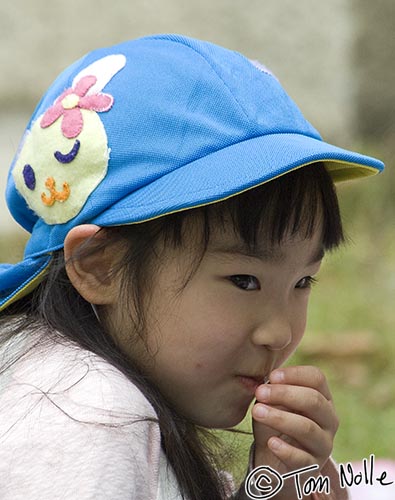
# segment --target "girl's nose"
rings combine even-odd
[[[285,315],[277,314],[269,318],[267,317],[254,329],[252,336],[252,340],[254,344],[264,346],[272,350],[281,350],[286,348],[292,341],[292,330],[291,325],[288,319]]]

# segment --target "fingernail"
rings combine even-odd
[[[258,398],[264,401],[268,401],[270,397],[270,394],[271,390],[269,387],[265,386],[260,386],[257,392],[257,396],[260,397]]]
[[[284,381],[284,372],[281,370],[275,370],[270,376],[271,381],[276,383],[280,383]]]
[[[269,410],[268,409],[266,406],[260,404],[256,404],[254,407],[254,415],[258,418],[263,418],[267,416]]]
[[[281,448],[282,444],[282,443],[279,439],[273,438],[271,438],[268,443],[269,447],[269,448],[277,450]]]

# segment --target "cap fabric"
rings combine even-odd
[[[373,175],[385,166],[378,160],[326,144],[288,96],[272,73],[259,63],[249,60],[240,54],[212,44],[178,35],[158,35],[143,38],[91,52],[63,72],[55,81],[39,103],[30,121],[10,170],[6,192],[7,203],[15,220],[31,234],[21,264],[0,264],[0,310],[32,290],[39,283],[51,261],[51,253],[63,247],[64,238],[70,229],[78,224],[89,223],[105,226],[129,224],[148,220],[171,213],[223,200],[301,167],[320,161],[324,162],[334,181],[338,181]]]

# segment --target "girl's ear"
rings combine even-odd
[[[97,234],[101,227],[91,224],[77,226],[71,229],[67,235],[64,244],[64,254],[66,265],[66,272],[71,282],[74,287],[84,299],[93,304],[104,305],[113,303],[117,300],[118,290],[116,277],[111,273],[116,263],[118,253],[114,251],[114,247],[110,245],[93,252],[89,255],[78,255],[78,248],[89,239],[94,237],[99,238],[105,237]]]

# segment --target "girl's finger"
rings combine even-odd
[[[277,458],[283,463],[287,470],[294,470],[311,465],[319,465],[315,457],[308,452],[295,446],[277,436],[275,437],[271,437],[268,441],[268,447]]]
[[[326,378],[320,369],[314,366],[290,366],[277,369],[271,372],[269,378],[271,384],[285,384],[305,387],[309,387],[315,389],[323,395],[328,401],[332,401],[332,397]]]
[[[301,415],[271,407],[257,402],[252,409],[252,416],[256,422],[260,423],[276,431],[286,435],[300,444],[301,448],[312,456],[316,457],[321,460],[326,458],[331,454],[333,443],[333,433],[329,431],[325,431],[315,422]]]
[[[280,409],[285,408],[289,411],[306,417],[314,422],[323,429],[335,433],[338,427],[339,422],[332,402],[327,400],[318,390],[309,387],[285,385],[281,384],[263,384],[257,388],[255,395],[258,402],[265,403],[273,407]]]

